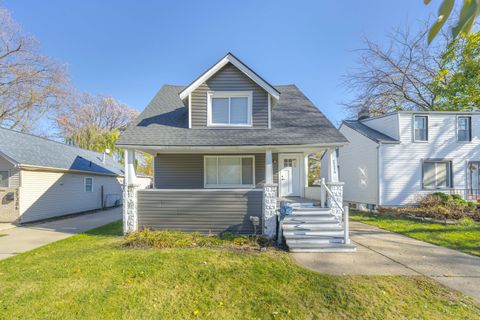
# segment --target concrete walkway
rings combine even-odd
[[[122,207],[97,212],[54,221],[36,224],[31,224],[3,230],[0,233],[7,235],[0,237],[0,260],[13,256],[19,253],[25,252],[56,241],[67,238],[71,236],[103,225],[118,220],[122,219]]]
[[[473,256],[454,250],[419,241],[405,236],[380,229],[376,227],[356,222],[350,222],[351,238],[357,246],[357,252],[351,253],[292,253],[293,257],[301,264],[308,268],[319,272],[338,275],[423,275],[431,278],[450,288],[455,289],[473,297],[480,301],[480,257]]]

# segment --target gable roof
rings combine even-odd
[[[207,80],[228,63],[232,64],[266,91],[276,99],[279,100],[279,91],[262,78],[237,58],[233,54],[229,52],[221,59],[215,64],[207,70],[196,79],[189,85],[182,89],[179,93],[180,99],[183,100],[203,83]]]
[[[188,129],[188,112],[178,94],[186,88],[182,86],[164,85],[146,108],[121,136],[116,144],[123,147],[188,146],[249,146],[282,145],[340,145],[348,143],[347,139],[339,132],[315,105],[294,85],[276,86],[275,89],[282,95],[271,114],[271,129],[261,128],[236,129],[222,128]]]
[[[7,129],[0,128],[0,156],[4,157],[9,161],[18,166],[50,168],[55,169],[77,171],[106,175],[124,176],[124,172],[122,166],[109,156],[106,157],[106,163],[103,165],[103,154],[79,148],[36,136]]]
[[[399,143],[399,141],[370,127],[362,123],[361,121],[357,120],[345,120],[341,123],[356,131],[368,138],[378,143]]]

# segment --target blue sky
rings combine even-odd
[[[110,95],[142,111],[162,84],[187,84],[229,51],[234,54],[272,84],[296,84],[336,125],[347,115],[339,103],[349,99],[349,93],[341,84],[341,76],[356,65],[356,50],[362,46],[361,39],[366,36],[380,43],[386,42],[386,34],[396,27],[409,25],[415,30],[438,9],[439,2],[425,6],[422,0],[278,1],[253,1],[249,0],[199,1],[70,1],[4,0],[3,4],[12,11],[13,18],[40,41],[42,52],[68,65],[73,83],[79,90]]]

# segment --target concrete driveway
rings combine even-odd
[[[81,215],[69,218],[42,223],[16,227],[2,230],[1,233],[7,235],[0,237],[0,260],[16,255],[16,254],[31,250],[36,248],[71,236],[103,225],[115,221],[122,219],[122,207],[102,211],[98,211],[94,213]]]
[[[356,222],[350,222],[351,238],[358,247],[357,252],[351,253],[292,253],[293,257],[301,264],[308,268],[319,272],[337,275],[423,275],[431,278],[450,288],[455,289],[473,297],[480,301],[480,258],[442,247],[427,243],[381,229],[376,227]]]

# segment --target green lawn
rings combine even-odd
[[[439,285],[435,282],[424,277],[376,276],[332,276],[315,273],[296,265],[287,253],[273,250],[265,252],[199,248],[167,249],[129,249],[124,247],[120,223],[114,223],[85,234],[78,235],[8,259],[0,261],[0,319],[85,319],[329,319],[480,319],[480,307],[473,300]]]
[[[351,220],[373,225],[377,226],[383,229],[404,234],[410,237],[438,245],[447,247],[461,251],[474,255],[480,256],[480,223],[471,221],[466,224],[447,224],[430,222],[413,219],[403,218],[383,215],[379,215],[374,213],[351,210]]]

